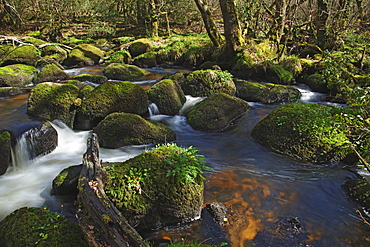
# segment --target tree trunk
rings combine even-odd
[[[195,0],[195,2],[202,16],[203,21],[208,34],[212,42],[215,47],[219,47],[221,43],[221,39],[222,40],[219,33],[218,32],[216,25],[211,15],[211,13],[208,7],[206,0]]]
[[[244,41],[238,20],[235,4],[234,0],[219,0],[223,17],[224,23],[224,32],[226,40],[226,50],[227,52],[231,52],[233,54],[239,50],[242,46],[244,43]]]
[[[328,44],[327,40],[328,38],[326,24],[327,20],[329,16],[328,9],[327,1],[325,0],[317,0],[317,9],[318,9],[316,25],[317,39],[317,45],[323,50],[327,48],[327,44]]]
[[[158,14],[156,8],[156,1],[154,0],[150,0],[149,5],[150,24],[150,36],[153,38],[158,37],[158,25],[159,27],[158,20]]]

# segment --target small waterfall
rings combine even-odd
[[[14,149],[13,156],[15,160],[15,165],[9,169],[4,175],[0,176],[0,198],[2,202],[0,205],[0,220],[15,210],[24,206],[33,207],[41,207],[49,197],[53,179],[57,176],[60,171],[67,167],[80,164],[84,152],[86,151],[87,139],[90,134],[88,131],[76,132],[70,129],[64,124],[60,122],[51,123],[58,133],[58,145],[54,151],[48,154],[31,159],[29,153],[30,151],[26,139],[23,134]]]
[[[16,172],[20,170],[29,164],[32,163],[31,152],[32,154],[32,148],[27,140],[27,138],[29,131],[27,131],[21,135],[17,141],[16,145],[12,148],[12,154],[11,152],[12,158],[12,166],[8,168],[8,173],[12,171]]]
[[[324,102],[326,101],[326,97],[325,94],[316,92],[313,92],[308,86],[304,84],[301,84],[296,86],[296,88],[300,91],[302,95],[299,101],[299,102],[306,103],[319,103]]]
[[[207,97],[193,97],[189,95],[186,95],[186,101],[182,108],[180,110],[179,115],[185,115],[197,104],[204,100]]]
[[[156,115],[159,115],[160,113],[160,111],[158,107],[155,103],[150,103],[148,108],[149,112],[149,118],[151,118]]]

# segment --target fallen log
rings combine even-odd
[[[140,247],[144,247],[148,246],[134,228],[128,224],[126,220],[117,209],[106,195],[102,186],[102,176],[103,172],[101,168],[101,163],[99,160],[99,147],[97,135],[93,133],[91,138],[88,141],[88,145],[87,150],[83,157],[83,165],[79,180],[78,208],[77,215],[80,224],[89,242],[90,246],[101,246],[124,247],[129,246]]]

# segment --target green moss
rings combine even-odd
[[[0,142],[10,142],[11,138],[11,134],[7,131],[5,131],[1,133],[0,136]]]
[[[11,64],[13,65],[3,66],[5,67],[0,67],[0,84],[1,86],[22,87],[27,85],[28,84],[32,83],[33,76],[34,77],[37,73],[37,69],[34,67],[29,65],[21,64]]]
[[[138,67],[134,65],[121,64],[117,63],[114,63],[110,64],[102,70],[103,74],[110,79],[117,80],[132,80],[137,79],[148,73],[147,71]]]
[[[0,223],[0,246],[58,246],[62,247],[70,246],[68,247],[77,246],[88,246],[81,229],[77,224],[70,221],[58,214],[39,208],[21,208],[9,215],[3,220]]]
[[[2,62],[2,66],[13,64],[25,64],[33,66],[35,66],[37,62],[41,57],[41,53],[36,47],[29,45],[25,45],[16,48],[10,52],[4,57]]]
[[[26,43],[30,43],[36,46],[39,46],[47,43],[46,41],[36,38],[32,37],[28,37],[23,40]]]
[[[36,75],[33,81],[34,81],[34,83],[48,82],[52,82],[65,79],[69,76],[60,68],[56,64],[52,63],[47,65],[42,68],[38,75]]]
[[[129,64],[131,61],[132,60],[131,55],[127,50],[121,50],[114,53],[107,58],[105,59],[104,64],[119,63],[124,63]]]
[[[76,76],[74,76],[73,79],[78,80],[82,82],[87,81],[97,84],[102,84],[108,81],[108,78],[102,75],[83,74],[82,74]]]
[[[136,40],[130,44],[129,49],[129,51],[133,58],[141,54],[148,52],[152,50],[153,46],[151,41],[145,38],[141,39]]]

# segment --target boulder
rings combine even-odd
[[[18,209],[9,215],[0,222],[0,246],[32,246],[36,245],[43,246],[76,246],[85,247],[89,246],[79,225],[71,221],[60,215],[41,208],[28,208],[25,207]]]
[[[14,64],[24,64],[32,66],[36,66],[38,60],[41,59],[40,52],[35,46],[29,45],[24,45],[16,48],[8,53],[3,58],[1,62],[1,66],[4,66]]]
[[[58,119],[65,123],[67,126],[72,127],[74,121],[76,110],[78,103],[77,98],[79,89],[75,85],[69,84],[64,84],[45,82],[37,85],[33,88],[31,92],[28,101],[28,105],[27,112],[30,116],[41,117],[45,119],[50,120]]]
[[[25,88],[13,87],[0,87],[0,97],[10,97],[14,96],[28,92],[29,92],[29,89]]]
[[[114,63],[110,64],[102,70],[103,74],[108,78],[114,80],[134,80],[139,78],[148,73],[147,71],[138,67],[134,65],[123,64],[117,63]]]
[[[198,104],[188,113],[187,117],[189,125],[194,129],[204,131],[221,131],[228,127],[232,121],[239,117],[249,109],[248,103],[241,99],[236,97],[231,96],[227,94],[222,93],[218,93],[212,95]]]
[[[295,101],[300,98],[301,94],[299,90],[292,86],[274,84],[272,83],[259,83],[242,80],[236,79],[238,80],[234,80],[237,88],[236,96],[244,100],[251,102],[258,102],[270,104],[278,103],[289,102]]]
[[[126,50],[121,50],[112,54],[107,58],[104,60],[104,64],[119,63],[129,64],[132,62],[132,58],[130,53]]]
[[[157,105],[158,108],[161,113],[167,115],[175,115],[179,112],[186,100],[185,94],[178,83],[174,81],[169,79],[165,79],[158,82],[150,88],[147,92],[149,100]]]
[[[5,56],[11,51],[15,49],[13,46],[14,45],[0,45],[0,61],[2,61],[4,57]]]
[[[39,73],[34,77],[33,82],[36,84],[44,82],[56,82],[60,80],[64,80],[64,79],[68,78],[68,74],[55,64],[53,63],[43,66]]]
[[[323,75],[318,73],[315,73],[310,75],[306,78],[305,79],[305,84],[310,87],[310,89],[316,92],[322,93],[326,94],[330,92],[330,89],[329,89],[327,84],[324,79],[324,77]]]
[[[82,165],[78,165],[74,166],[71,166],[62,170],[53,181],[52,184],[52,194],[65,196],[63,195],[77,195],[78,193],[78,179],[80,175],[82,167]]]
[[[143,39],[139,39],[131,43],[128,48],[129,51],[133,58],[152,50],[152,45],[151,41],[145,38],[141,38]]]
[[[87,94],[82,102],[82,104],[78,111],[74,127],[77,129],[86,130],[90,129],[94,127],[109,114],[115,112],[121,112],[132,113],[142,115],[148,112],[148,97],[143,88],[136,84],[125,81],[110,81],[100,85],[88,94]]]
[[[149,52],[142,54],[134,58],[133,63],[135,65],[144,68],[148,68],[155,67],[157,64],[156,57],[156,53],[154,52]]]
[[[75,47],[72,50],[69,54],[67,59],[64,60],[63,65],[67,66],[68,67],[77,67],[90,66],[94,65],[99,64],[101,59],[103,59],[104,55],[104,52],[98,48],[92,45],[88,44],[80,44]]]
[[[59,63],[62,63],[68,56],[68,52],[64,49],[57,45],[49,44],[47,45],[45,45],[40,48],[41,52],[41,56],[45,59],[46,58],[52,59]]]
[[[226,71],[214,70],[198,70],[189,74],[181,84],[182,89],[186,95],[190,95],[194,97],[202,97],[211,95],[213,93],[225,93],[230,95],[234,95],[236,91],[235,85],[232,79],[232,75]]]
[[[11,135],[8,131],[2,130],[0,132],[0,175],[2,175],[6,172],[12,161],[11,156]]]
[[[124,146],[135,145],[154,144],[172,141],[176,140],[176,134],[170,128],[163,124],[146,120],[139,115],[128,113],[112,113],[103,119],[96,127],[94,131],[98,136],[101,147],[110,148],[118,148]]]
[[[347,143],[349,141],[345,133],[335,126],[335,121],[334,117],[337,113],[335,108],[327,106],[315,104],[291,103],[279,107],[274,110],[266,117],[256,124],[251,133],[253,138],[264,146],[275,152],[283,154],[302,161],[319,163],[342,160],[349,152]]]
[[[202,173],[203,169],[205,169],[203,156],[198,154],[197,150],[191,147],[187,148],[178,147],[175,143],[160,145],[151,151],[147,152],[121,163],[102,163],[107,172],[106,179],[105,191],[107,195],[131,225],[136,226],[137,230],[154,229],[170,225],[174,225],[199,218],[203,202],[203,195],[204,185]]]
[[[36,68],[32,66],[23,64],[12,64],[14,65],[3,66],[5,67],[0,67],[0,86],[19,87],[23,87],[29,84],[31,84],[34,77],[37,73],[38,72]]]
[[[85,74],[81,74],[73,77],[74,80],[78,80],[82,82],[90,82],[94,84],[102,84],[108,81],[108,78],[102,75]]]

